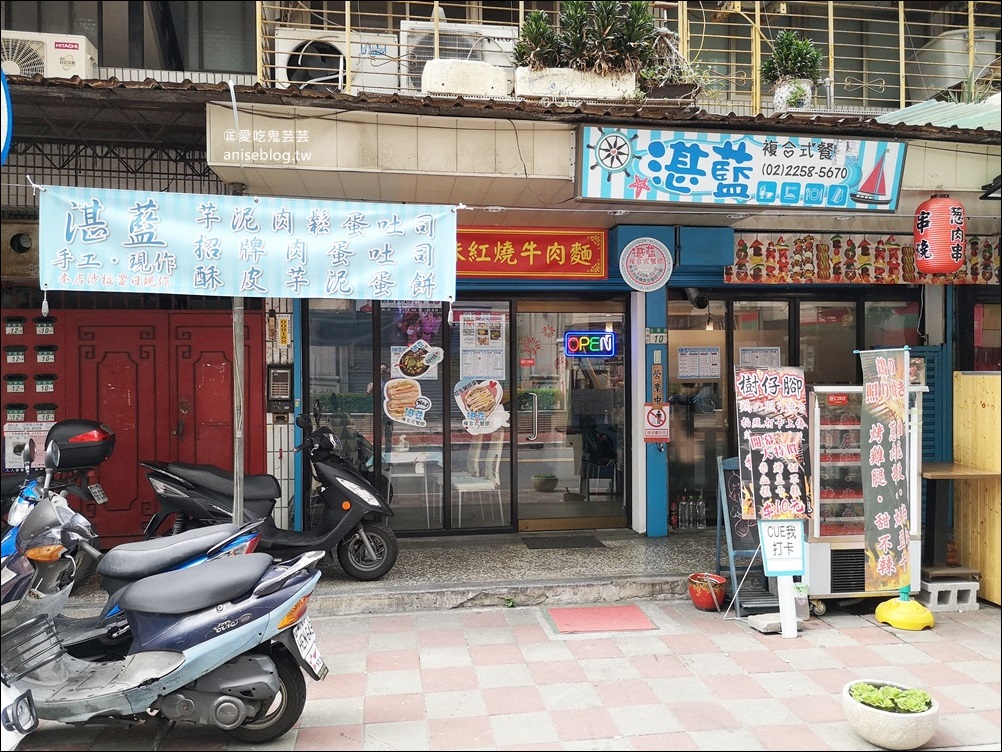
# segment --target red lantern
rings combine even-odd
[[[951,199],[947,194],[934,194],[931,198],[920,204],[915,213],[914,230],[914,250],[916,267],[919,272],[927,274],[947,274],[955,272],[963,266],[965,257],[965,232],[966,220],[964,207],[959,201]]]

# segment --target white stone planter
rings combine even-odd
[[[473,60],[433,59],[427,61],[422,71],[422,92],[432,94],[444,94],[466,96],[506,97],[511,95],[511,81],[506,74],[505,69],[483,61]]]
[[[789,79],[775,85],[773,95],[773,102],[775,111],[782,111],[792,108],[802,108],[810,105],[813,97],[813,82],[809,79]]]
[[[565,68],[554,68],[535,70],[525,67],[517,67],[515,71],[514,92],[517,97],[550,99],[558,102],[566,100],[581,100],[628,99],[635,96],[637,88],[635,73],[621,73],[603,76],[596,73]]]
[[[861,682],[868,683],[876,687],[885,686],[895,686],[905,690],[909,687],[894,682],[862,679],[857,679],[847,683],[842,689],[842,704],[844,713],[851,728],[863,739],[882,748],[896,750],[908,750],[918,748],[930,740],[938,727],[939,717],[939,705],[933,697],[931,709],[921,713],[897,713],[883,710],[862,704],[851,697],[849,689],[852,685]]]

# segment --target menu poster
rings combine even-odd
[[[804,371],[797,367],[740,366],[735,366],[736,405],[738,432],[738,445],[743,492],[742,519],[801,519],[809,517],[812,510],[808,440],[808,412]]]
[[[459,316],[460,378],[492,379],[502,381],[506,378],[506,352],[505,345],[507,318],[504,314],[492,312],[464,312]]]
[[[861,459],[864,516],[865,566],[865,587],[867,591],[900,589],[910,584],[909,546],[910,542],[909,513],[906,464],[907,431],[907,386],[909,370],[908,349],[860,351],[863,380],[863,401],[861,411]]]

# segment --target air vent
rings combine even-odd
[[[849,593],[865,591],[865,551],[861,549],[832,549],[831,554],[831,593]]]

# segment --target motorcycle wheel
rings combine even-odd
[[[74,556],[76,564],[71,590],[71,594],[75,594],[87,585],[96,572],[97,568],[97,561],[87,553],[80,551]]]
[[[228,735],[238,740],[253,744],[266,743],[278,738],[290,730],[300,717],[305,706],[306,696],[306,683],[301,669],[293,656],[284,650],[274,650],[272,656],[279,679],[279,692],[268,707],[258,717],[248,720],[240,726],[226,731]]]
[[[353,534],[341,541],[337,548],[337,556],[340,566],[349,576],[362,581],[372,581],[383,577],[394,565],[398,555],[399,547],[395,534],[386,526],[376,523],[363,522],[362,525],[376,553],[376,559],[369,558],[364,542],[358,534]]]

